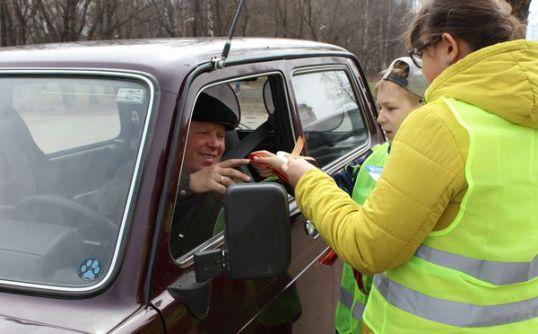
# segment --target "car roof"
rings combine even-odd
[[[161,85],[173,84],[174,90],[178,88],[178,81],[194,68],[204,63],[210,62],[211,58],[220,56],[226,41],[226,38],[176,38],[174,39],[149,39],[127,40],[92,41],[68,43],[42,44],[14,47],[0,48],[0,69],[41,68],[65,68],[105,69],[138,71],[148,73],[158,78]],[[248,60],[290,58],[308,55],[339,54],[350,54],[344,49],[334,45],[311,41],[275,38],[233,38],[228,62],[240,62]]]

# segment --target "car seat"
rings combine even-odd
[[[0,205],[10,205],[15,203],[21,199],[32,194],[50,191],[50,174],[47,157],[43,152],[36,144],[26,124],[16,110],[12,108],[5,108],[0,111]]]

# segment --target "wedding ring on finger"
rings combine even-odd
[[[220,182],[218,183],[223,184],[224,182],[224,176],[221,175],[220,178]]]

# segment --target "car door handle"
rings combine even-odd
[[[300,217],[301,221],[304,218],[304,230],[307,235],[314,239],[318,239],[320,237],[319,233],[313,224],[310,220],[305,218],[306,217],[302,217],[302,213],[299,208],[298,208],[294,199],[290,196],[291,200],[290,201],[290,216],[292,221],[300,220],[299,219]]]
[[[305,218],[304,227],[305,233],[314,239],[318,239],[320,236],[319,232],[317,230],[314,225],[310,220],[306,219]]]

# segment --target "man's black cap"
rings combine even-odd
[[[197,99],[192,118],[195,121],[221,123],[227,131],[232,130],[239,124],[239,119],[237,114],[225,104],[218,99],[206,93],[202,92]]]

